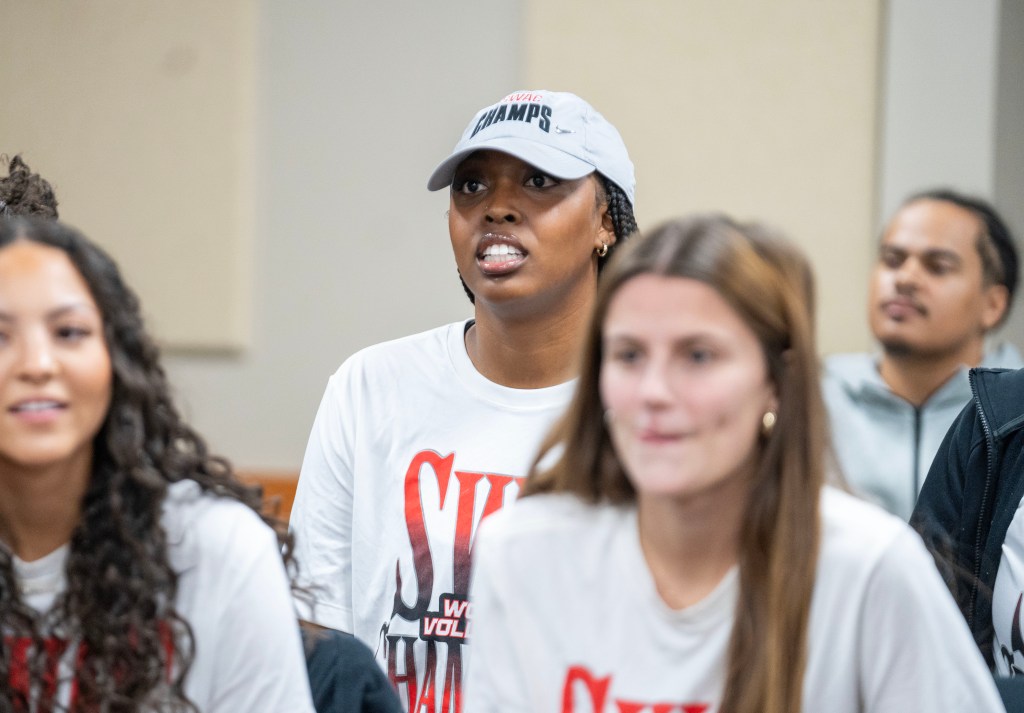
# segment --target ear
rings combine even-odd
[[[599,207],[600,219],[600,225],[596,234],[594,248],[599,251],[603,245],[612,246],[616,241],[616,237],[614,227],[614,222],[610,213],[608,201],[604,201]]]
[[[1000,284],[994,284],[984,288],[983,297],[984,301],[981,318],[983,328],[985,332],[989,331],[999,324],[1008,307],[1009,295],[1007,288]]]

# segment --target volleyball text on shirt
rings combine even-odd
[[[401,560],[395,562],[394,605],[390,622],[383,625],[381,635],[388,675],[393,684],[415,702],[411,710],[435,710],[439,688],[442,713],[461,711],[463,656],[462,646],[469,640],[472,608],[468,598],[473,538],[479,523],[516,497],[523,477],[455,469],[456,452],[443,456],[432,450],[422,450],[413,457],[404,476],[404,510],[414,572],[403,575]],[[423,488],[436,486],[440,511],[455,507],[454,528],[451,532],[451,548],[431,547],[429,532],[436,537],[437,527],[428,527],[427,523],[435,513],[425,512]],[[396,619],[419,624],[419,637],[389,633]],[[423,670],[418,670],[414,647],[417,639],[426,642],[426,659]],[[415,597],[407,598],[403,583],[414,575]],[[449,582],[435,582],[435,571],[452,572]],[[438,654],[439,646],[445,648],[443,671]],[[436,599],[432,596],[437,584],[443,589]]]

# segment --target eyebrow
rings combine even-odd
[[[58,318],[70,312],[84,311],[92,313],[98,316],[100,313],[97,307],[86,302],[73,302],[55,308],[47,313],[46,318],[51,319]]]
[[[705,330],[697,332],[691,333],[679,336],[672,341],[673,345],[686,347],[696,344],[701,344],[715,340],[719,337],[716,332],[709,330]],[[623,333],[611,334],[606,333],[602,341],[603,346],[614,346],[618,344],[625,344],[629,345],[642,344],[647,341],[643,338]]]
[[[960,254],[950,250],[940,249],[925,250],[924,255],[930,258],[947,258],[959,263],[963,260]]]
[[[71,312],[85,311],[100,316],[99,309],[85,302],[75,302],[57,307],[46,313],[45,318],[50,321],[60,318]],[[0,320],[7,322],[16,322],[15,316],[6,312],[0,311]]]
[[[929,248],[919,252],[912,251],[903,247],[883,244],[879,246],[879,254],[894,253],[902,255],[906,255],[915,254],[927,259],[942,258],[947,258],[957,262],[963,261],[960,254],[952,250],[941,248]]]

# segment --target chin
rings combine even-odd
[[[885,337],[879,337],[878,340],[883,350],[887,355],[895,357],[901,357],[914,356],[925,351],[919,344],[905,338],[890,336]]]
[[[682,480],[676,475],[671,477],[662,478],[654,477],[636,481],[633,484],[636,491],[650,497],[669,498],[684,498],[700,491],[701,486],[690,480]]]

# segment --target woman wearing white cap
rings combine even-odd
[[[304,583],[315,589],[316,603],[302,613],[309,622],[354,634],[372,647],[410,711],[458,711],[472,612],[467,600],[471,551],[478,522],[513,501],[542,436],[564,409],[571,394],[575,357],[595,294],[599,267],[617,245],[635,231],[633,167],[619,133],[587,103],[570,93],[525,91],[514,93],[476,113],[451,155],[435,169],[427,185],[432,191],[450,187],[449,229],[458,270],[474,306],[474,318],[366,349],[349,358],[330,380],[314,424],[302,469],[292,519]]]

